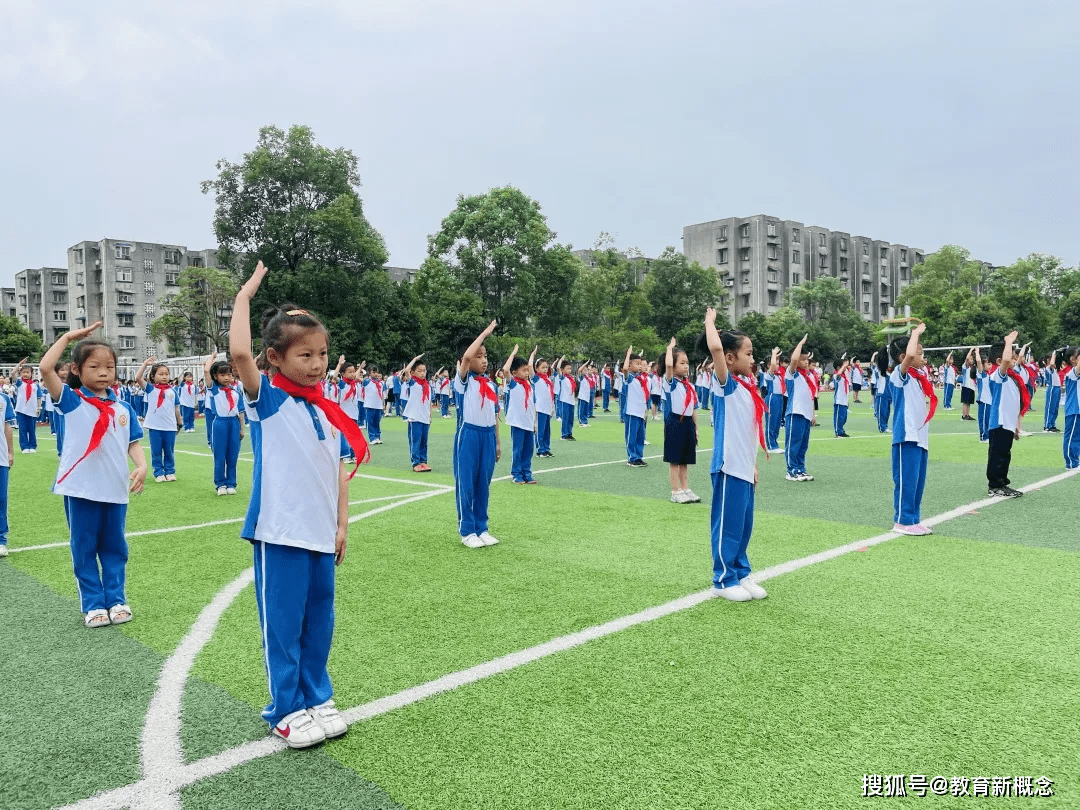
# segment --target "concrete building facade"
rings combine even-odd
[[[16,301],[16,293],[15,288],[0,288],[0,301],[2,301],[2,311],[4,316],[13,317],[18,317]]]
[[[110,239],[78,242],[67,250],[67,267],[26,270],[16,275],[15,299],[17,315],[30,330],[38,333],[47,344],[71,328],[79,328],[99,320],[103,322],[103,337],[116,348],[121,365],[138,365],[148,356],[167,356],[167,346],[150,340],[150,324],[162,314],[160,305],[167,296],[178,292],[179,274],[188,267],[211,267],[216,265],[217,250],[190,250],[185,246]],[[229,312],[222,312],[223,324],[227,324]]]
[[[731,298],[729,314],[733,322],[750,312],[768,314],[783,305],[786,291],[807,281],[824,276],[836,277],[851,293],[855,307],[865,319],[876,322],[894,315],[896,296],[910,283],[912,266],[924,261],[925,250],[765,215],[743,218],[734,217],[683,227],[683,251],[688,259],[716,269]]]

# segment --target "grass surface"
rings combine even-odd
[[[1080,750],[1080,664],[1074,584],[1080,571],[1074,511],[1080,480],[1073,478],[942,524],[933,538],[902,538],[771,580],[769,600],[744,606],[711,601],[359,724],[347,737],[312,752],[277,754],[184,788],[183,807],[612,807],[846,807],[859,805],[862,773],[1050,776],[1059,795],[1037,806],[1080,806],[1074,765]],[[449,484],[453,420],[433,420],[429,475],[411,473],[403,422],[384,419],[384,442],[349,486],[354,517],[381,509],[350,526],[349,553],[337,576],[337,623],[330,667],[342,709],[709,587],[710,432],[707,413],[699,415],[702,451],[690,481],[705,503],[683,507],[668,502],[667,467],[655,458],[644,471],[626,468],[617,415],[601,415],[571,443],[554,440],[555,459],[533,461],[541,486],[492,485],[491,526],[501,545],[471,552],[458,543],[451,492],[397,507],[405,497]],[[178,482],[149,485],[128,509],[128,531],[175,530],[129,538],[128,597],[137,619],[123,628],[83,629],[66,547],[20,552],[0,562],[0,587],[16,609],[10,631],[0,636],[0,677],[9,689],[3,718],[40,717],[29,734],[9,734],[0,767],[0,808],[56,806],[138,780],[141,725],[162,663],[214,595],[251,565],[251,546],[238,538],[240,523],[184,528],[242,518],[250,489],[250,456],[240,462],[239,497],[217,497],[212,488],[212,462],[200,433],[178,436]],[[891,437],[878,434],[867,404],[853,406],[846,440],[832,438],[827,396],[807,459],[814,483],[784,482],[783,454],[761,459],[751,560],[756,570],[884,532],[892,526]],[[248,587],[225,612],[215,635],[199,655],[185,692],[181,742],[191,762],[266,735],[258,713],[267,698],[252,590]],[[986,497],[985,447],[956,409],[933,420],[924,518]],[[12,549],[67,540],[61,498],[46,495],[57,465],[41,432],[40,453],[16,456],[9,505]],[[1060,437],[1037,433],[1014,445],[1012,483],[1026,485],[1061,472]],[[647,457],[661,453],[662,425],[649,422]],[[985,806],[971,797],[933,800],[939,806]],[[502,425],[505,455],[494,476],[509,473],[509,433]]]

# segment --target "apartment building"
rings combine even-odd
[[[26,269],[16,274],[13,295],[15,314],[29,330],[38,334],[46,343],[50,343],[70,329],[69,312],[69,278],[66,268],[43,267],[36,269]],[[4,301],[5,314],[11,314],[5,290]]]
[[[633,269],[636,284],[641,284],[648,273],[653,259],[641,256],[628,257],[626,253],[619,251],[618,253],[623,259],[627,259]],[[587,266],[592,267],[597,266],[596,253],[593,249],[578,249],[570,252]]]
[[[33,331],[37,331],[47,343],[68,329],[82,327],[99,320],[103,321],[103,338],[116,347],[122,365],[137,365],[149,355],[166,356],[168,346],[150,340],[150,324],[162,314],[161,305],[166,296],[177,293],[180,273],[187,267],[211,267],[216,265],[216,250],[189,250],[186,246],[111,239],[78,242],[67,250],[67,267],[63,269],[44,268],[40,271],[25,271],[16,276],[16,293],[21,297],[26,280],[28,292],[39,292],[45,297],[40,302],[42,317],[37,319],[27,310],[23,322]],[[40,292],[30,276],[34,272],[41,280]],[[19,297],[18,312],[23,317],[22,301]],[[222,312],[223,323],[227,323],[229,312]],[[66,296],[61,309],[60,293]]]
[[[16,302],[16,293],[15,288],[0,288],[0,302],[2,302],[2,315],[10,317],[18,317]]]
[[[683,251],[688,259],[716,269],[731,296],[730,318],[735,321],[749,312],[768,314],[783,305],[786,291],[806,281],[825,276],[835,277],[851,293],[855,307],[865,319],[876,322],[894,315],[896,297],[911,280],[911,269],[925,260],[925,250],[810,225],[769,215],[758,215],[745,218],[732,217],[683,227]]]

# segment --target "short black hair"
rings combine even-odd
[[[84,362],[97,350],[103,348],[109,351],[113,357],[114,365],[117,361],[117,355],[115,349],[107,342],[101,339],[91,338],[80,341],[75,347],[72,354],[72,361],[69,371],[67,385],[73,390],[81,388],[82,384],[79,374],[79,370]]]
[[[216,382],[219,374],[227,371],[232,373],[232,364],[226,360],[221,360],[214,362],[210,369],[210,377],[212,381]]]
[[[1000,363],[1004,353],[1005,347],[1005,341],[994,343],[990,348],[988,358],[992,363],[996,364]]]
[[[511,373],[512,373],[523,366],[527,366],[528,362],[525,358],[518,356],[513,359],[510,365],[510,369]]]

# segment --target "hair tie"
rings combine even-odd
[[[290,311],[285,312],[285,315],[290,316],[309,315],[309,312],[306,310],[300,309],[288,310]]]

